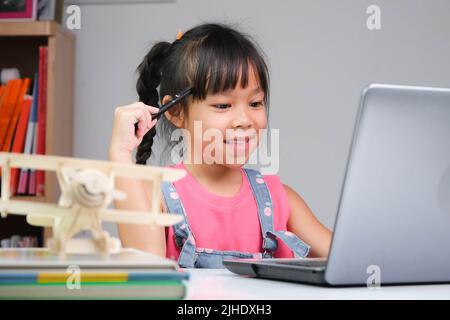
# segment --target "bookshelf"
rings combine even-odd
[[[28,77],[33,78],[34,73],[38,71],[39,53],[39,46],[48,45],[47,94],[46,141],[46,154],[62,156],[73,156],[73,114],[74,92],[74,59],[75,35],[55,22],[49,21],[34,21],[32,22],[0,22],[0,68],[17,67],[21,73],[21,77]],[[16,234],[26,236],[36,236],[41,247],[44,242],[44,230],[40,228],[29,226],[24,217],[20,216],[9,215],[6,219],[0,219],[0,239],[6,238]],[[17,199],[51,202],[56,202],[59,194],[59,187],[54,173],[46,172],[45,183],[45,195],[41,197],[17,197]]]

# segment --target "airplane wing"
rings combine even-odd
[[[60,207],[57,204],[33,202],[16,200],[0,201],[0,211],[7,210],[5,211],[13,213],[16,215],[26,215],[29,223],[33,225],[44,226],[52,226],[53,219],[57,217],[62,217],[66,215],[70,215],[73,211],[72,209]],[[162,213],[153,213],[137,211],[117,210],[107,209],[100,212],[99,215],[100,220],[105,221],[109,221],[119,223],[144,224],[150,225],[155,224],[163,226],[169,226],[182,221],[184,217],[178,214]],[[30,210],[30,206],[32,206],[33,210]]]
[[[4,212],[9,213],[16,215],[23,215],[27,216],[26,219],[29,224],[34,226],[49,227],[53,227],[53,222],[56,217],[61,217],[65,215],[70,214],[71,210],[67,208],[62,208],[55,204],[34,202],[17,200],[10,200],[6,201],[0,201],[0,212]],[[29,210],[31,206],[33,209]]]
[[[53,227],[54,225],[54,223],[55,217],[51,216],[47,216],[41,215],[43,216],[37,216],[30,214],[28,214],[26,219],[28,224],[29,224],[33,226],[44,227]]]
[[[4,212],[6,209],[6,212],[17,215],[22,215],[45,216],[60,217],[71,213],[73,211],[69,208],[64,208],[52,203],[35,202],[19,200],[9,200],[7,201],[0,201],[0,212]]]
[[[151,166],[146,166],[133,164],[117,163],[115,162],[65,157],[42,155],[34,155],[15,153],[0,152],[0,164],[8,159],[11,167],[21,167],[33,169],[38,169],[50,171],[56,171],[63,167],[68,167],[78,169],[88,168],[93,169],[97,169],[106,173],[113,171],[116,177],[123,177],[134,178],[144,180],[152,180],[160,178],[163,181],[167,181],[171,182],[180,179],[186,175],[185,170],[170,168],[163,168]]]
[[[154,224],[165,226],[169,226],[181,222],[184,218],[183,216],[178,214],[164,213],[153,213],[136,211],[116,210],[111,210],[107,209],[102,211],[99,215],[100,219],[104,221],[110,221],[118,223],[145,224],[149,225]]]

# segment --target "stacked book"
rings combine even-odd
[[[177,265],[174,261],[132,249],[122,249],[120,253],[111,255],[107,258],[95,255],[69,255],[64,259],[60,259],[45,248],[18,248],[16,249],[0,249],[0,299],[184,299],[186,292],[186,283],[189,278],[189,274],[179,270]]]

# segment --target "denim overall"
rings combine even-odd
[[[273,207],[269,191],[263,177],[258,171],[251,169],[243,168],[251,187],[252,192],[257,204],[259,220],[261,227],[263,242],[262,247],[263,253],[253,253],[233,251],[219,251],[196,247],[196,243],[195,238],[189,224],[187,215],[176,191],[172,183],[168,182],[162,182],[162,191],[165,204],[168,212],[183,215],[185,220],[173,226],[176,245],[181,249],[178,263],[180,267],[189,268],[223,268],[223,259],[249,258],[273,258],[273,253],[277,250],[278,244],[277,239],[282,241],[289,249],[293,251],[295,257],[304,257],[308,255],[310,246],[305,243],[294,234],[288,231],[278,231],[274,230],[272,209]]]

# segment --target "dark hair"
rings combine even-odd
[[[268,69],[263,57],[255,43],[251,41],[249,37],[227,26],[219,24],[204,24],[193,28],[183,34],[181,38],[172,43],[166,42],[160,42],[154,45],[137,68],[139,75],[136,86],[140,101],[148,105],[159,107],[159,98],[168,95],[172,96],[188,87],[193,87],[191,98],[195,100],[204,100],[208,94],[213,94],[235,88],[240,80],[241,87],[245,88],[248,83],[248,70],[252,68],[261,88],[265,94],[264,99],[267,107],[269,91],[269,80]],[[151,154],[153,142],[156,132],[155,125],[144,137],[137,150],[136,157],[136,163],[144,165]],[[187,115],[188,99],[184,99],[179,105],[172,108],[169,112],[175,116],[179,115],[182,110]],[[159,125],[158,130],[169,131],[175,127],[163,115],[158,121]]]

